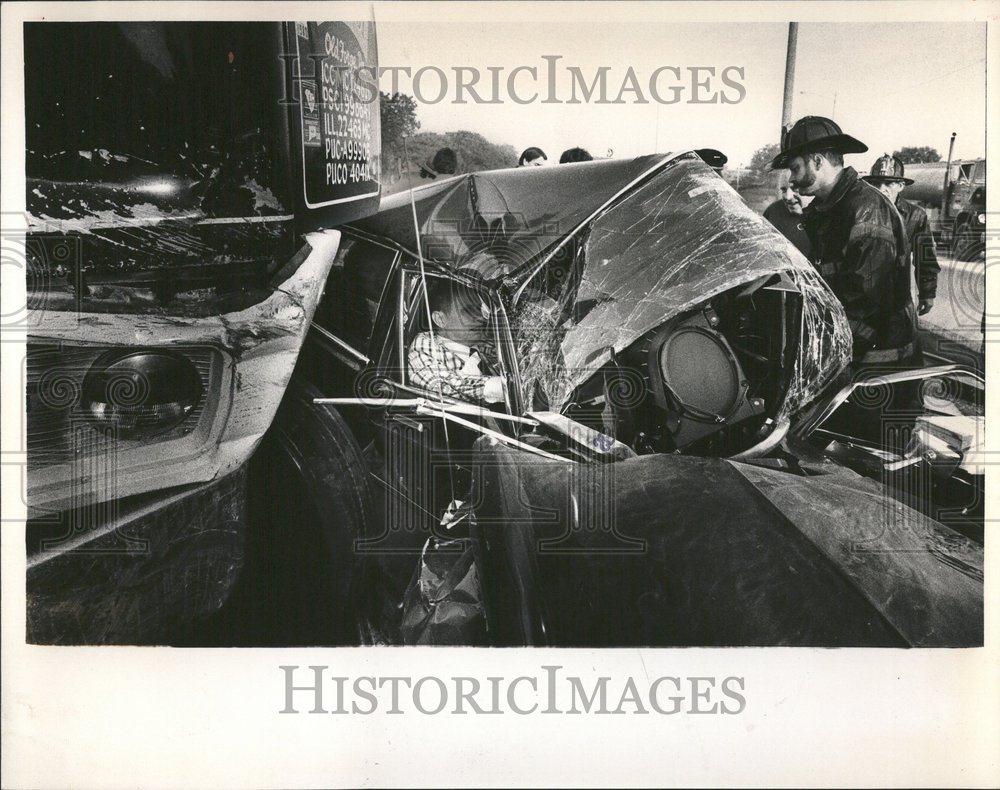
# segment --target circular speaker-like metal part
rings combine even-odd
[[[714,333],[699,327],[680,327],[667,338],[660,350],[660,369],[666,386],[670,392],[683,406],[722,417],[728,417],[739,404],[741,393],[739,368],[737,362],[721,338]]]

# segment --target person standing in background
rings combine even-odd
[[[547,157],[543,150],[537,147],[529,147],[522,152],[518,161],[518,167],[533,166],[545,166],[547,163]]]
[[[889,371],[923,367],[916,331],[916,317],[911,295],[908,243],[903,219],[887,197],[861,180],[855,169],[844,165],[843,154],[868,151],[863,142],[843,133],[834,120],[807,115],[782,135],[780,152],[772,161],[772,168],[788,168],[791,186],[801,194],[815,196],[803,213],[803,224],[810,239],[813,265],[843,305],[852,336],[852,362],[845,374],[855,380],[881,375]],[[904,433],[893,427],[900,417],[918,414],[922,409],[919,382],[907,382],[893,387],[888,401],[875,407],[857,400],[854,396],[825,423],[833,431],[842,431],[885,444],[901,454]]]
[[[579,147],[574,147],[564,151],[561,155],[559,162],[560,164],[593,161],[593,156],[586,150]]]
[[[779,199],[770,204],[763,212],[763,216],[808,259],[811,259],[811,244],[807,233],[803,225],[803,209],[812,202],[812,196],[803,196],[794,189],[789,182],[789,177],[786,171],[782,176],[779,185]]]
[[[940,266],[937,260],[934,239],[926,212],[919,206],[900,196],[906,185],[912,184],[913,180],[904,177],[905,170],[902,161],[896,157],[885,154],[873,164],[870,174],[861,178],[877,188],[892,201],[904,221],[910,249],[910,256],[918,291],[918,315],[924,315],[930,311],[934,303]]]
[[[432,159],[428,159],[424,164],[420,166],[420,174],[421,178],[426,178],[435,179],[439,176],[450,175],[456,174],[458,170],[458,157],[456,153],[452,148],[445,147],[438,150]]]

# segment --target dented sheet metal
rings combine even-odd
[[[526,284],[513,320],[516,335],[522,340],[521,357],[527,361],[522,378],[527,401],[538,386],[554,409],[564,406],[573,389],[593,375],[616,354],[650,330],[728,290],[781,273],[803,297],[801,341],[792,382],[778,417],[789,414],[810,400],[849,363],[850,335],[842,307],[811,265],[785,238],[753,212],[722,179],[692,153],[678,158],[594,219]]]
[[[889,497],[881,486],[863,477],[838,476],[799,477],[754,465],[728,462],[827,557],[912,646],[981,646],[983,642],[983,546]]]
[[[470,271],[516,298],[511,324],[518,341],[524,400],[530,404],[536,391],[544,395],[551,410],[563,408],[574,388],[596,373],[610,357],[666,321],[730,289],[759,284],[780,273],[785,287],[802,295],[804,304],[800,324],[789,332],[801,338],[789,388],[776,419],[789,415],[816,396],[850,361],[850,335],[842,307],[808,261],[768,223],[760,217],[694,152],[598,162],[540,170],[527,168],[473,174],[436,182],[387,199],[379,213],[352,226],[360,231],[391,240],[415,254],[418,247],[413,215],[415,209],[423,257],[453,268]]]
[[[494,644],[554,644],[562,646],[728,646],[766,645],[844,647],[972,647],[983,645],[983,547],[891,500],[880,487],[851,473],[803,477],[788,472],[719,459],[655,454],[604,465],[583,465],[538,458],[516,449],[480,440],[476,447],[482,494],[474,534],[482,546],[480,570]]]
[[[500,252],[501,269],[483,273],[486,277],[512,271],[561,240],[610,198],[670,156],[661,154],[638,157],[630,160],[602,160],[576,166],[543,169],[521,168],[475,173],[438,181],[383,199],[378,213],[351,225],[361,231],[392,240],[414,253],[418,250],[413,215],[415,208],[423,256],[457,269],[466,266],[471,258],[485,250]]]

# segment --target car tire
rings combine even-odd
[[[332,407],[314,405],[312,399],[322,395],[312,384],[293,378],[263,444],[255,455],[251,479],[252,493],[253,532],[247,570],[251,595],[256,598],[254,619],[257,643],[275,645],[310,644],[337,645],[358,644],[357,608],[352,584],[356,569],[355,540],[363,535],[372,513],[372,495],[364,455],[344,418]]]

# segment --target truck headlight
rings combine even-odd
[[[203,396],[203,387],[198,370],[187,357],[167,351],[126,351],[110,351],[95,360],[84,378],[81,395],[81,404],[92,419],[102,426],[116,429],[118,437],[132,439],[148,438],[178,425],[194,411]]]
[[[978,224],[983,225],[985,225],[986,221],[986,217],[985,213],[979,213],[977,216],[977,220]]]

